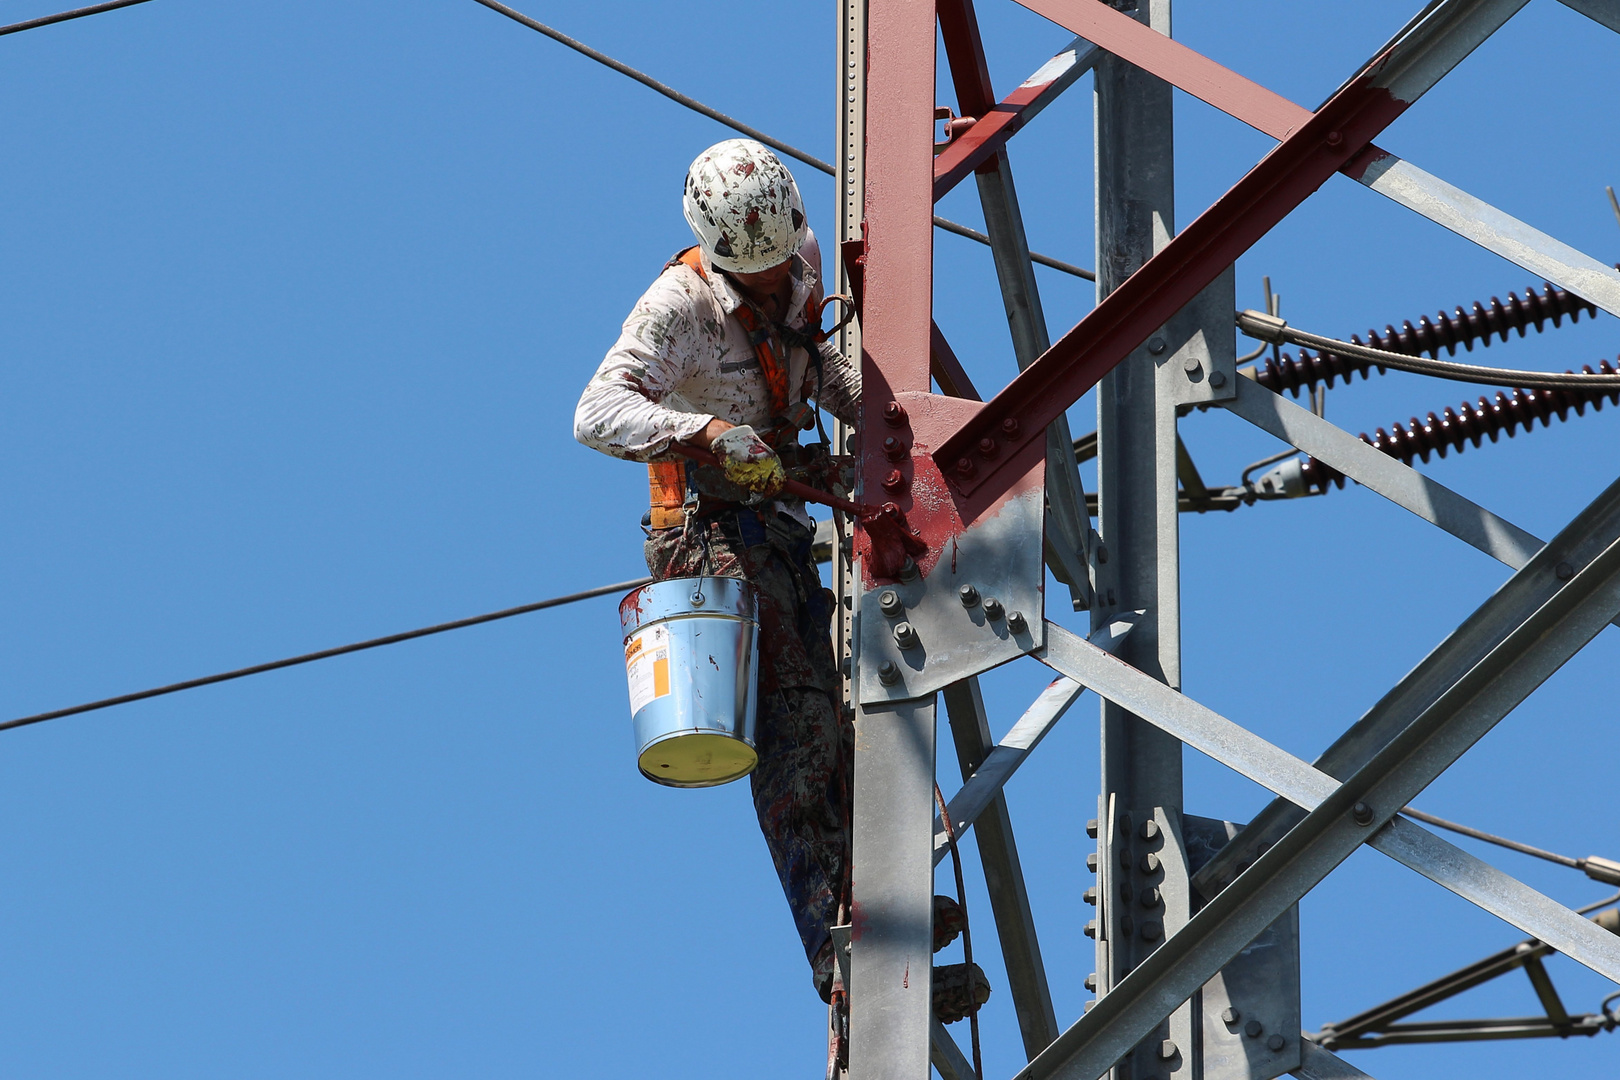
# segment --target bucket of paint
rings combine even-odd
[[[758,762],[753,740],[757,706],[756,671],[758,630],[754,589],[746,580],[730,577],[693,577],[656,582],[635,589],[620,602],[620,613],[638,766],[643,775],[657,783],[677,787],[718,786],[749,774]]]

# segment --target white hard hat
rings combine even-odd
[[[700,154],[688,169],[683,198],[683,214],[713,266],[723,270],[750,274],[778,265],[799,251],[807,232],[802,199],[794,179],[776,155],[758,141],[733,138],[714,145]]]

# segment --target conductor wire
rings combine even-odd
[[[769,135],[697,100],[650,76],[497,0],[474,0],[480,4],[638,82],[677,103],[833,177],[837,178],[837,171],[832,164]],[[1093,272],[1063,261],[1031,251],[1028,256],[1034,262],[1086,280],[1096,281]],[[938,228],[989,246],[992,242],[987,234],[936,215],[932,222]],[[145,0],[120,0],[122,4]]]
[[[147,2],[149,0],[108,0],[110,1],[7,25],[0,27],[0,37],[11,34]]]
[[[253,675],[504,619],[527,613],[639,587],[653,581],[650,576],[527,604],[335,647],[69,707],[22,717],[0,723],[0,731],[12,729],[233,680]]]

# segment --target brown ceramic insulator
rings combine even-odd
[[[1379,427],[1371,437],[1364,432],[1359,437],[1370,446],[1410,465],[1415,457],[1427,463],[1432,453],[1444,458],[1451,450],[1460,453],[1470,444],[1477,448],[1488,438],[1495,443],[1502,434],[1512,438],[1521,430],[1528,432],[1539,422],[1546,428],[1554,419],[1565,420],[1572,409],[1577,416],[1584,415],[1587,404],[1600,411],[1606,401],[1620,407],[1620,388],[1610,391],[1577,389],[1553,391],[1530,389],[1497,392],[1493,398],[1480,396],[1475,403],[1464,402],[1454,409],[1448,406],[1438,415],[1430,411],[1425,419],[1411,418],[1406,424],[1394,423],[1387,429]],[[1308,489],[1326,492],[1328,484],[1343,488],[1345,476],[1332,467],[1313,458],[1304,463],[1303,472]],[[1604,360],[1596,366],[1584,365],[1582,371],[1587,374],[1620,374],[1620,369]]]
[[[1476,301],[1468,311],[1459,305],[1451,315],[1440,311],[1432,321],[1425,315],[1416,322],[1406,321],[1400,329],[1387,325],[1383,333],[1369,329],[1365,340],[1353,334],[1350,341],[1382,350],[1409,355],[1428,355],[1438,360],[1442,347],[1452,356],[1459,345],[1470,352],[1476,342],[1488,347],[1496,336],[1505,342],[1515,330],[1522,338],[1532,325],[1539,333],[1548,321],[1559,327],[1565,315],[1575,323],[1583,313],[1595,318],[1596,306],[1568,292],[1546,283],[1540,291],[1530,288],[1522,299],[1511,291],[1506,302],[1492,296],[1488,306]],[[1348,383],[1356,373],[1367,379],[1373,367],[1382,372],[1384,367],[1365,361],[1301,350],[1298,359],[1283,352],[1280,362],[1270,358],[1257,370],[1256,381],[1275,392],[1288,391],[1298,398],[1300,391],[1321,384],[1332,387],[1338,378]]]

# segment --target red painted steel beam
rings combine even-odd
[[[1253,127],[1282,141],[1309,121],[1312,112],[1229,69],[1098,0],[1016,0],[1019,4]]]
[[[971,0],[938,0],[937,9],[940,30],[961,114],[985,119],[997,105],[992,86],[975,11]]]
[[[1059,76],[1055,74],[1049,79],[1036,83],[1025,82],[986,113],[975,114],[978,121],[967,131],[958,137],[934,160],[933,199],[937,202],[968,175],[988,163],[993,167],[996,155],[1022,127],[1033,107],[1042,104],[1043,96]]]
[[[1153,332],[1342,167],[1353,174],[1380,153],[1369,143],[1409,105],[1374,83],[1377,62],[1302,123],[1240,181],[989,402],[934,451],[935,463],[959,493],[972,493],[1023,445],[1044,437],[1045,428]],[[1094,0],[1073,0],[1060,6],[1108,10]],[[1159,43],[1176,44],[1146,29]]]
[[[936,322],[930,322],[930,373],[944,395],[978,401],[984,400],[958,359]],[[857,314],[861,311],[864,300],[864,241],[845,241],[842,246],[848,284],[855,303]]]

